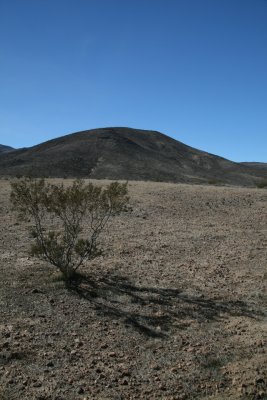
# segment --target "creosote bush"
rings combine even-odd
[[[122,184],[115,181],[104,188],[77,179],[68,187],[48,183],[43,179],[21,178],[12,182],[10,199],[14,209],[18,211],[20,216],[25,218],[30,217],[34,227],[31,234],[35,241],[31,249],[31,254],[49,262],[60,270],[67,281],[72,280],[78,268],[101,253],[98,243],[99,236],[110,219],[125,210],[129,199],[127,195],[127,183]]]
[[[267,188],[267,181],[263,181],[259,182],[256,184],[257,188],[264,189],[262,188]]]

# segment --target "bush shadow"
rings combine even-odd
[[[101,277],[93,277],[81,275],[77,275],[76,279],[68,285],[68,289],[81,298],[88,300],[94,309],[100,314],[109,318],[114,318],[124,323],[126,327],[132,327],[148,337],[159,338],[167,337],[170,332],[174,329],[181,329],[185,328],[187,323],[216,321],[231,316],[240,316],[252,318],[257,318],[263,315],[261,311],[253,309],[246,302],[237,300],[225,300],[218,298],[206,298],[202,295],[198,296],[189,295],[175,288],[149,287],[133,285],[127,277],[116,275]]]

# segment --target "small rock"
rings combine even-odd
[[[121,373],[121,377],[129,377],[131,375],[129,370],[127,369],[123,370]]]
[[[53,367],[54,365],[53,361],[48,361],[46,365],[48,367]]]
[[[164,384],[160,384],[159,387],[159,389],[165,391],[166,390],[166,386]]]
[[[32,294],[41,293],[42,293],[39,289],[35,288],[31,291]]]
[[[160,370],[160,366],[156,364],[151,367],[153,370]]]
[[[42,383],[40,382],[35,382],[35,384],[34,382],[32,386],[36,388],[38,388],[42,386]]]
[[[255,385],[260,385],[265,383],[264,379],[260,377],[256,377],[258,378],[255,378]]]
[[[85,388],[81,387],[79,389],[78,387],[77,393],[80,394],[84,394],[84,389]]]
[[[190,345],[187,349],[187,352],[193,352],[194,350],[195,349],[191,346]]]
[[[79,339],[77,339],[79,338],[75,339],[75,343],[77,347],[79,347],[83,346],[83,342]]]

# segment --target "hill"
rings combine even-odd
[[[190,147],[159,132],[127,128],[102,128],[75,133],[54,139],[29,148],[20,149],[9,153],[3,153],[0,158],[0,176],[32,175],[37,176],[62,177],[77,177],[101,179],[115,179],[195,183],[218,183],[244,185],[254,185],[255,181],[259,181],[267,178],[266,169],[232,162],[223,158]]]
[[[0,154],[3,153],[9,152],[15,149],[13,149],[13,148],[9,146],[3,145],[0,144]]]
[[[240,164],[244,164],[243,165],[259,169],[267,169],[267,163],[257,162],[243,162]]]

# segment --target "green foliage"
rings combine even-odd
[[[111,183],[105,188],[91,184],[86,184],[81,180],[75,180],[71,186],[66,187],[62,184],[58,186],[53,184],[46,183],[44,179],[23,178],[11,182],[11,193],[10,197],[13,208],[19,212],[20,217],[32,219],[34,227],[31,231],[31,237],[35,239],[31,249],[31,254],[45,260],[60,269],[67,281],[74,276],[77,269],[87,261],[101,254],[98,244],[98,237],[110,219],[125,210],[129,199],[127,195],[127,183],[123,184],[116,182]]]

